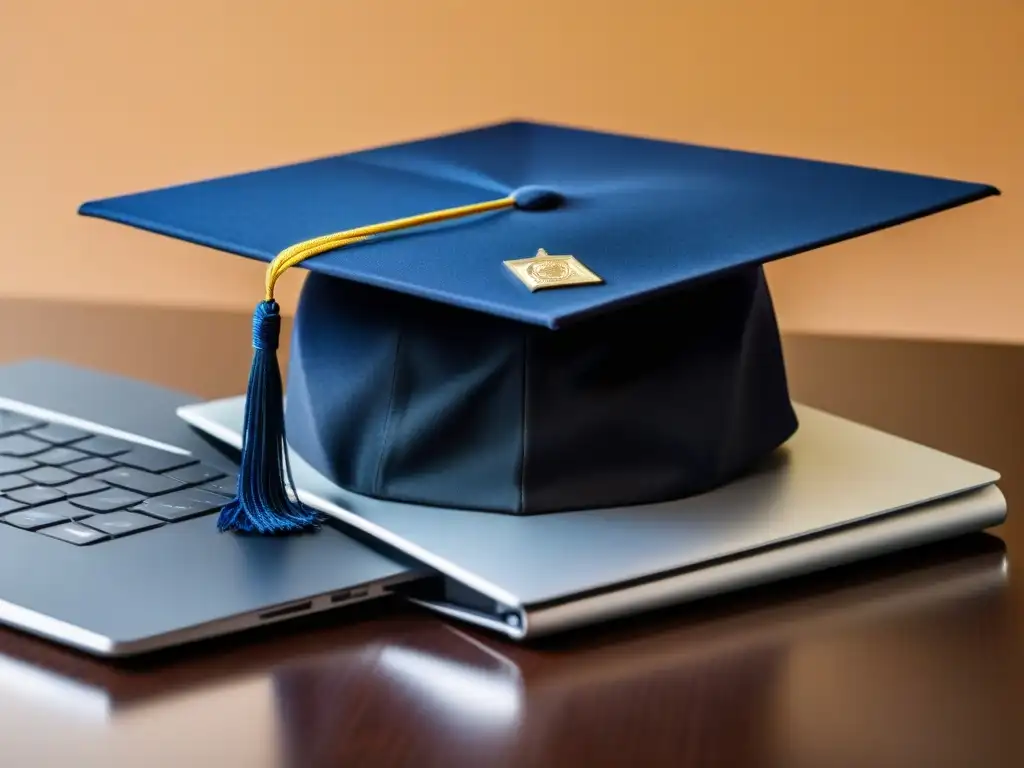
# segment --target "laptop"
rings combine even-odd
[[[244,537],[217,533],[213,517],[232,492],[234,464],[224,446],[237,445],[241,398],[202,403],[179,393],[120,377],[40,360],[0,367],[0,623],[103,657],[145,653],[397,594],[437,611],[521,639],[761,582],[1000,523],[1006,513],[992,471],[805,408],[801,432],[769,465],[727,489],[676,504],[521,518],[384,503],[353,496],[331,485],[295,456],[296,479],[302,498],[334,519],[318,535],[287,538]]]
[[[740,480],[703,495],[666,503],[523,517],[398,503],[354,495],[334,485],[292,452],[296,492],[305,503],[434,569],[439,574],[401,589],[409,600],[439,613],[522,640],[778,580],[995,526],[1004,521],[1007,507],[995,471],[912,442],[797,403],[800,430],[764,464]],[[240,448],[244,396],[179,407],[180,418],[214,439]]]
[[[113,657],[140,654],[385,597],[398,586],[425,575],[427,570],[408,558],[384,554],[349,537],[328,523],[318,535],[284,538],[247,537],[217,533],[216,513],[234,493],[234,464],[229,455],[176,418],[174,410],[191,402],[188,396],[137,381],[46,361],[0,366],[0,623],[95,655]]]

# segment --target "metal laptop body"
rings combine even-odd
[[[209,514],[87,546],[77,546],[0,522],[0,622],[100,656],[124,656],[161,649],[384,596],[397,585],[423,575],[424,568],[380,554],[327,525],[318,535],[287,538],[244,537],[217,533],[215,515]],[[220,450],[175,417],[175,409],[189,402],[188,396],[132,380],[41,360],[0,367],[0,409],[132,442],[192,455],[206,463],[232,472],[232,462]]]
[[[899,438],[798,404],[800,431],[766,464],[738,482],[697,497],[664,504],[521,517],[399,504],[354,495],[336,487],[293,454],[296,486],[303,501],[429,565],[448,578],[419,582],[408,591],[410,599],[444,614],[490,628],[516,639],[538,636],[628,614],[805,573],[997,525],[1005,519],[1006,501],[996,485],[997,472]],[[239,446],[243,398],[231,398],[179,409],[179,416],[215,439]]]

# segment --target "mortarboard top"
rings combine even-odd
[[[786,440],[797,427],[788,394],[776,322],[762,264],[999,193],[991,186],[905,173],[638,138],[534,123],[513,122],[307,162],[86,203],[81,212],[271,263],[266,300],[257,307],[239,497],[223,527],[274,533],[309,521],[282,492],[288,469],[278,461],[286,422],[290,446],[336,483],[357,493],[415,503],[524,514],[667,500],[706,491],[745,473]],[[286,413],[280,413],[280,376],[274,358],[278,317],[272,289],[282,263],[310,269],[296,313]]]

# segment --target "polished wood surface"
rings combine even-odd
[[[288,766],[794,766],[807,767],[1024,766],[1024,582],[1011,565],[1024,547],[1024,525],[1015,512],[1024,491],[1024,347],[790,336],[785,342],[794,398],[988,465],[1000,471],[1011,511],[1006,525],[980,535],[521,646],[392,601],[213,642],[129,663],[106,663],[11,631],[0,630],[0,763],[4,766],[173,766],[177,768]],[[232,314],[9,301],[0,306],[0,362],[43,356],[124,373],[207,396],[235,394],[243,385],[248,365],[249,318]]]

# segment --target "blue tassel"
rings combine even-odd
[[[267,535],[293,533],[319,528],[319,515],[288,495],[287,488],[295,489],[286,448],[282,378],[276,354],[279,342],[281,321],[278,304],[271,299],[258,304],[253,319],[253,344],[254,352],[246,396],[241,461],[236,497],[221,510],[218,522],[219,530]]]

